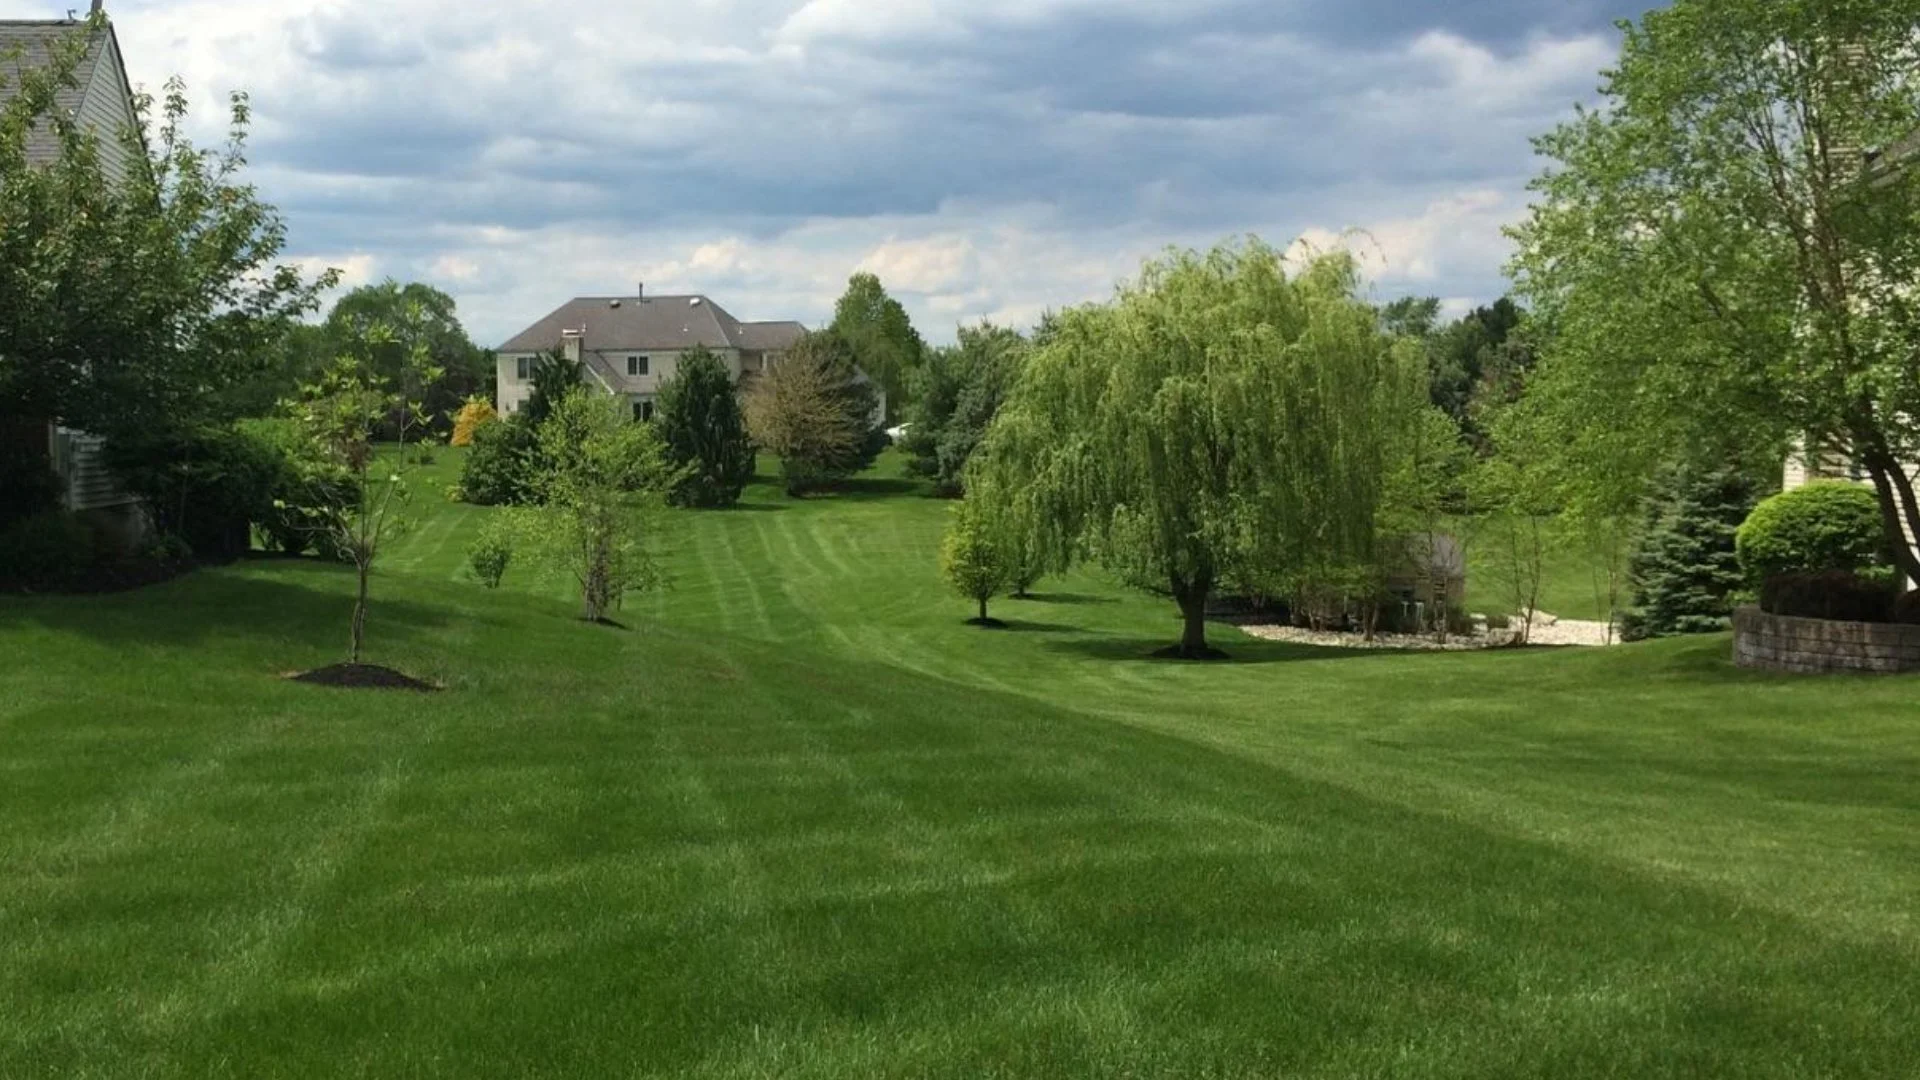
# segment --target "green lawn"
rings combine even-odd
[[[1171,604],[1128,595],[1093,575],[1046,583],[1043,600],[999,606],[1012,631],[976,631],[933,571],[944,508],[883,468],[840,497],[794,504],[759,485],[739,510],[676,516],[671,589],[627,605],[626,631],[580,624],[566,584],[515,572],[499,593],[464,581],[463,546],[488,512],[442,502],[451,456],[415,504],[420,523],[378,575],[371,658],[445,682],[448,694],[388,696],[304,687],[277,676],[340,659],[352,576],[312,561],[260,560],[120,597],[0,601],[0,1077],[622,1076],[779,1077],[1814,1077],[1911,1075],[1920,1055],[1920,679],[1783,679],[1733,671],[1724,636],[1584,652],[1388,655],[1264,645],[1215,628],[1235,662],[1201,667],[1143,659],[1177,632]]]

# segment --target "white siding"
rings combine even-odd
[[[131,91],[125,80],[123,66],[115,37],[107,33],[103,53],[93,65],[91,77],[86,83],[79,111],[81,122],[96,135],[103,172],[116,183],[123,181],[132,162],[122,141],[122,134],[132,129],[136,120],[130,104]]]

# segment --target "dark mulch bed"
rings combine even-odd
[[[973,626],[985,629],[1003,630],[1009,628],[1009,624],[1001,620],[989,617],[990,618],[973,618],[966,621],[967,625]]]
[[[360,689],[397,690],[429,693],[440,692],[443,688],[413,678],[388,668],[363,664],[340,664],[290,676],[291,680],[301,683],[339,688]]]

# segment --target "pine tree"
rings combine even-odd
[[[697,347],[680,356],[676,375],[659,390],[656,423],[670,462],[686,471],[670,497],[676,504],[694,507],[720,507],[735,504],[754,473],[755,460],[734,381],[722,364],[705,347]]]
[[[1755,504],[1758,487],[1749,475],[1732,465],[1709,469],[1678,467],[1667,470],[1648,503],[1645,525],[1629,566],[1634,583],[1634,608],[1627,628],[1633,637],[1657,637],[1725,630],[1735,598],[1746,582],[1735,552],[1735,533]]]

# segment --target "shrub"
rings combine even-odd
[[[1494,613],[1486,616],[1486,624],[1489,630],[1502,631],[1510,629],[1511,625],[1511,617],[1502,613]]]
[[[450,445],[457,448],[472,446],[476,432],[482,427],[498,421],[498,414],[491,403],[480,397],[469,397],[456,415]]]
[[[469,565],[476,579],[490,589],[498,588],[513,558],[514,550],[511,536],[505,528],[496,523],[490,523],[475,540],[468,552]]]
[[[1780,574],[1770,578],[1762,585],[1760,606],[1768,613],[1783,616],[1816,619],[1867,622],[1887,622],[1894,616],[1896,592],[1892,582],[1883,575],[1865,575],[1849,571],[1838,570],[1813,573]]]
[[[22,519],[0,532],[0,583],[10,587],[32,589],[57,589],[71,584],[86,573],[97,561],[95,536],[79,519],[63,511],[47,511]]]
[[[472,446],[464,464],[460,486],[464,500],[477,506],[523,505],[534,501],[539,473],[536,435],[531,425],[517,419],[483,425],[475,431]]]
[[[1842,482],[1820,482],[1779,494],[1760,503],[1736,533],[1736,553],[1750,580],[1762,582],[1778,576],[1854,570],[1873,565],[1879,559],[1885,540],[1879,503],[1873,491],[1865,486]]]
[[[1920,589],[1904,593],[1898,598],[1893,606],[1892,615],[1894,622],[1909,625],[1920,625]]]
[[[58,476],[41,462],[15,460],[0,470],[0,528],[58,508],[61,486]]]
[[[284,488],[289,474],[287,448],[254,426],[185,428],[117,435],[105,445],[105,462],[129,491],[145,499],[158,532],[179,537],[202,559],[231,559],[243,556],[250,546],[251,526],[272,519],[276,494]]]

